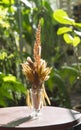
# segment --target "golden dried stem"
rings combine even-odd
[[[34,53],[34,57],[35,65],[38,69],[39,64],[40,66],[41,53],[41,39],[40,41],[41,30],[40,23],[38,26],[38,29],[36,33],[36,41],[34,45],[34,51],[33,49]]]
[[[26,101],[27,105],[31,107],[32,106],[30,96],[29,90],[28,89],[26,97]]]

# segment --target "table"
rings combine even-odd
[[[72,110],[64,108],[58,107],[56,107],[46,106],[42,108],[41,113],[42,113],[39,118],[35,119],[31,118],[30,113],[31,115],[32,109],[26,106],[21,106],[19,107],[14,107],[0,108],[0,130],[66,130],[68,128],[72,127],[76,125],[80,122],[81,114],[79,112]]]

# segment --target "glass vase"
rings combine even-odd
[[[43,90],[41,89],[30,89],[30,95],[32,107],[33,110],[32,115],[34,118],[39,117],[37,116],[41,115],[41,109],[43,106]]]

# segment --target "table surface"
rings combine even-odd
[[[8,130],[21,129],[40,130],[46,129],[46,130],[50,129],[51,130],[63,130],[67,128],[73,127],[73,126],[78,124],[80,122],[81,114],[78,112],[73,110],[67,109],[66,108],[46,106],[42,108],[41,113],[41,114],[38,119],[37,117],[36,119],[31,118],[30,114],[32,113],[32,109],[26,106],[22,106],[18,107],[14,107],[0,108],[0,130],[4,130],[8,128],[10,129]]]

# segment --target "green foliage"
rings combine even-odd
[[[76,20],[69,18],[69,17],[66,12],[60,9],[58,10],[56,10],[53,15],[54,19],[58,22],[59,22],[61,26],[57,31],[57,32],[58,35],[62,35],[65,42],[67,44],[73,47],[74,52],[76,61],[75,65],[66,66],[62,66],[60,73],[60,74],[62,78],[68,86],[67,85],[67,90],[70,91],[71,91],[71,88],[73,92],[73,88],[76,92],[75,88],[78,88],[76,89],[80,88],[79,91],[80,93],[81,91],[80,92],[81,88],[81,68],[79,52],[78,50],[80,46],[81,40],[81,23],[78,23],[74,21]]]
[[[62,66],[57,70],[54,71],[53,80],[51,79],[48,83],[52,86],[53,86],[52,88],[51,86],[51,91],[53,91],[53,87],[55,88],[56,86],[58,89],[59,94],[60,100],[59,98],[60,102],[60,106],[61,105],[65,106],[70,107],[70,100],[68,96],[68,92],[69,94],[72,88],[73,90],[73,87],[75,83],[76,82],[77,82],[76,85],[78,82],[77,78],[80,78],[81,77],[80,72],[81,67],[78,61],[78,55],[76,51],[76,47],[80,44],[81,40],[81,32],[80,34],[81,27],[80,29],[81,25],[80,23],[76,23],[74,19],[69,18],[68,14],[64,11],[61,9],[57,9],[59,10],[54,11],[53,16],[54,20],[55,20],[60,23],[58,24],[60,25],[57,31],[58,36],[59,35],[63,35],[63,38],[66,44],[73,46],[74,50],[77,60],[76,67],[72,65],[68,66],[69,65],[63,66]]]
[[[11,75],[6,75],[2,73],[0,73],[0,105],[1,107],[10,106],[11,104],[14,105],[18,105],[18,101],[22,98],[21,97],[23,93],[25,96],[26,92],[26,89],[22,83],[17,80],[15,76]]]
[[[80,38],[78,36],[74,36],[74,39],[69,33],[68,35],[67,33],[63,35],[63,37],[65,41],[67,44],[72,44],[75,48],[80,42]]]
[[[77,68],[76,68],[72,66],[62,66],[61,70],[60,71],[61,76],[64,80],[66,84],[68,81],[69,85],[70,86],[66,86],[69,87],[66,89],[69,89],[71,85],[71,88],[73,84],[79,75]]]
[[[70,25],[75,25],[75,20],[70,18],[69,17],[67,13],[61,9],[57,9],[59,10],[54,11],[53,15],[54,19],[56,19],[59,23],[67,25],[67,24]]]
[[[49,90],[51,94],[52,95],[49,95],[51,100],[55,100],[53,101],[57,100],[59,106],[66,107],[70,108],[71,106],[70,97],[69,99],[69,94],[71,90],[74,91],[72,90],[76,88],[73,88],[75,84],[75,82],[78,82],[77,77],[79,77],[79,73],[77,67],[77,63],[76,65],[66,66],[61,66],[61,68],[59,69],[55,69],[55,67],[53,71],[52,69],[51,77],[47,82],[47,83],[49,87],[50,85]],[[81,68],[81,65],[80,66]]]
[[[58,29],[57,34],[59,35],[72,31],[72,28],[64,27],[62,27]]]
[[[68,91],[66,83],[66,79],[67,73],[69,69],[66,71],[62,70],[64,69],[62,68],[58,70],[54,68],[54,70],[52,70],[51,77],[47,82],[47,83],[45,84],[49,86],[49,90],[51,94],[49,96],[51,100],[51,102],[54,101],[58,102],[58,105],[62,107],[66,107],[70,108],[71,106],[70,99],[69,98]],[[69,75],[67,81],[68,83],[69,80]],[[64,72],[65,74],[66,75],[63,74]]]
[[[63,34],[63,37],[66,43],[69,44],[73,45],[75,47],[81,42],[80,35],[79,37],[80,31],[79,32],[81,25],[80,23],[76,23],[74,19],[69,18],[68,14],[64,11],[61,9],[59,9],[55,11],[53,15],[54,19],[58,21],[60,23],[65,25],[67,25],[58,29],[57,34],[59,35]],[[77,30],[78,30],[78,32],[76,35]],[[79,31],[78,29],[79,28]]]

